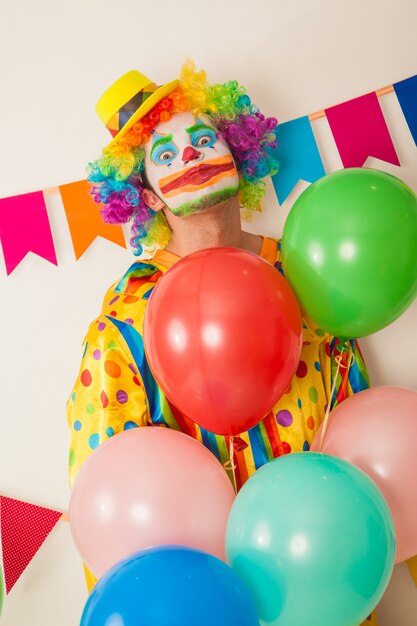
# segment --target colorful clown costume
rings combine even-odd
[[[215,435],[201,428],[182,415],[165,397],[153,377],[145,358],[142,333],[146,305],[153,288],[160,278],[180,257],[166,251],[159,251],[150,262],[135,262],[119,282],[113,285],[106,294],[101,314],[90,326],[84,342],[84,352],[79,375],[68,403],[68,420],[71,430],[70,475],[72,484],[82,464],[98,445],[119,432],[139,426],[160,425],[180,430],[198,439],[216,455],[223,464],[229,462],[229,442],[226,437]],[[315,434],[324,416],[336,367],[335,357],[339,354],[339,342],[305,320],[301,359],[296,373],[284,396],[258,426],[241,435],[235,445],[235,457],[238,487],[242,486],[251,474],[270,459],[290,452],[308,450]],[[340,369],[332,406],[356,392],[369,386],[367,372],[357,343],[351,341],[355,357],[348,374],[345,368]],[[279,244],[273,240],[264,238],[260,255],[280,269],[280,255]]]
[[[197,439],[213,452],[223,465],[230,467],[230,438],[208,432],[181,414],[166,398],[154,379],[146,360],[142,335],[146,305],[153,288],[164,273],[179,260],[178,256],[160,249],[150,261],[135,262],[122,278],[109,289],[105,297],[101,314],[90,326],[83,344],[83,356],[78,377],[67,405],[68,422],[71,430],[70,467],[70,481],[72,485],[81,466],[98,445],[120,432],[137,427],[155,425],[177,429]],[[304,320],[303,345],[298,369],[284,395],[260,423],[234,440],[234,459],[238,489],[260,467],[273,458],[296,451],[308,451],[314,436],[324,417],[328,402],[333,407],[347,397],[369,386],[368,374],[357,342],[352,340],[350,344],[354,355],[350,368],[346,367],[348,352],[341,353],[339,340],[329,335],[308,320]],[[264,237],[260,256],[281,270],[280,242]],[[330,398],[332,382],[337,373],[334,396]],[[342,367],[337,368],[337,358],[342,359]],[[377,624],[374,618],[366,624]]]

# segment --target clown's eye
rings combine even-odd
[[[199,137],[196,142],[196,146],[203,146],[208,144],[212,141],[212,137],[211,137],[208,135],[204,135],[200,137]]]
[[[171,150],[166,150],[164,151],[158,155],[160,161],[167,161],[171,159],[175,154],[175,151]]]
[[[152,161],[157,165],[169,165],[175,158],[179,152],[177,147],[173,142],[169,142],[168,144],[156,146],[152,151],[151,156]]]
[[[194,147],[212,147],[217,141],[216,133],[213,128],[213,130],[207,129],[203,129],[205,130],[200,130],[192,134],[191,138],[191,142]]]

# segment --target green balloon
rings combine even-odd
[[[253,595],[261,624],[268,626],[351,626],[360,624],[373,610],[384,593],[394,567],[395,551],[395,538],[392,517],[383,496],[371,479],[360,470],[344,460],[326,454],[305,452],[279,457],[260,468],[247,482],[237,496],[229,516],[226,535],[226,551],[228,562],[246,584]]]
[[[347,339],[365,336],[382,329],[400,316],[413,301],[417,294],[417,196],[405,183],[390,175],[380,171],[362,168],[352,168],[335,172],[324,177],[308,187],[295,202],[287,218],[282,238],[282,256],[284,272],[296,294],[305,313],[319,326],[333,335]]]

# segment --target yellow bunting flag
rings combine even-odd
[[[84,571],[88,592],[90,594],[94,587],[97,582],[97,580],[89,570],[84,563]]]
[[[413,579],[416,586],[417,586],[417,556],[414,556],[406,561],[409,571]]]
[[[78,260],[96,238],[98,235],[125,248],[126,246],[123,231],[120,225],[106,224],[102,219],[100,212],[100,205],[95,202],[89,193],[90,185],[86,180],[83,180],[59,186],[59,188],[67,218],[76,258]]]

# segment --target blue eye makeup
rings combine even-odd
[[[175,158],[179,154],[179,150],[173,141],[172,135],[168,135],[160,138],[156,140],[152,148],[151,153],[151,161],[157,165],[169,165]]]
[[[190,134],[191,144],[195,147],[211,147],[215,144],[217,140],[216,131],[207,127],[203,127],[197,130],[196,130]]]

